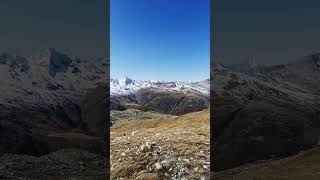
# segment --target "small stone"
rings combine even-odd
[[[161,164],[165,170],[166,168],[167,170],[171,168],[171,162],[168,160],[164,160],[161,162]]]
[[[139,172],[138,175],[147,173],[147,170],[143,170]]]
[[[157,170],[157,171],[162,169],[162,165],[161,164],[157,162],[156,164],[155,162],[155,170]]]
[[[134,135],[139,133],[139,131],[133,131],[131,134],[131,136],[135,136]]]
[[[148,142],[146,142],[145,146],[146,144],[146,148],[147,146],[150,150],[150,143]]]
[[[152,149],[156,147],[157,146],[156,143],[152,143],[146,142],[146,147],[147,145],[148,149]]]
[[[141,174],[137,177],[135,178],[138,180],[148,180],[151,179],[149,180],[158,179],[158,177],[156,173],[143,173],[145,174]]]
[[[145,152],[149,151],[148,150],[148,147],[146,145],[142,145],[140,148],[140,151]]]
[[[187,164],[188,163],[191,161],[189,159],[183,159],[183,162],[184,160]]]
[[[156,143],[151,143],[150,146],[152,148],[156,147],[157,146]]]

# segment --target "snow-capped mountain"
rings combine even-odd
[[[139,80],[134,80],[130,78],[126,77],[126,78],[119,79],[111,78],[110,81],[110,89],[111,95],[128,95],[133,94],[137,92],[141,89],[150,88],[154,88],[159,90],[168,91],[174,91],[186,93],[193,92],[204,94],[208,95],[209,93],[208,87],[210,87],[205,83],[209,83],[209,81],[201,81],[201,83],[191,83],[168,81],[161,81]]]

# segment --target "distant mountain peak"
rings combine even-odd
[[[129,85],[133,85],[135,82],[136,81],[128,77],[126,77],[120,80],[125,86]]]

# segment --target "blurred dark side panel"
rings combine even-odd
[[[311,1],[307,2],[296,0],[298,1],[213,1],[213,26],[211,30],[213,34],[213,41],[211,45],[211,50],[213,63],[211,67],[211,123],[214,131],[212,135],[212,169],[213,179],[275,179],[279,178],[290,179],[297,177],[310,180],[312,171],[319,171],[320,160],[316,158],[320,153],[318,149],[319,136],[320,104],[320,60],[319,33],[320,27],[318,21],[320,14],[316,7],[320,5],[318,1]],[[311,177],[318,179],[319,175]]]
[[[0,37],[0,165],[0,179],[51,179],[63,179],[67,178],[84,179],[105,179],[109,169],[108,158],[109,83],[109,1],[91,0],[93,1],[79,0],[65,1],[61,0],[51,1],[32,0],[28,1],[6,0],[0,2],[1,20]]]

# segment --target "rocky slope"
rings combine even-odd
[[[118,178],[132,179],[209,179],[210,142],[209,129],[209,109],[203,111],[186,114],[179,116],[174,116],[156,113],[146,112],[135,110],[118,111],[116,117],[121,117],[122,120],[116,121],[111,130],[110,138],[111,179],[120,179]],[[128,112],[131,119],[127,121]],[[131,113],[136,113],[136,116],[132,116]]]
[[[296,154],[300,151],[311,148],[317,143],[320,135],[319,130],[320,98],[318,89],[320,81],[319,55],[310,55],[289,64],[270,67],[266,67],[261,71],[250,74],[231,70],[226,68],[218,69],[213,69],[212,73],[213,85],[211,92],[212,98],[212,122],[215,122],[214,145],[213,153],[215,153],[213,170],[217,171],[235,167],[245,163],[253,162],[259,160],[277,157],[284,157]]]

